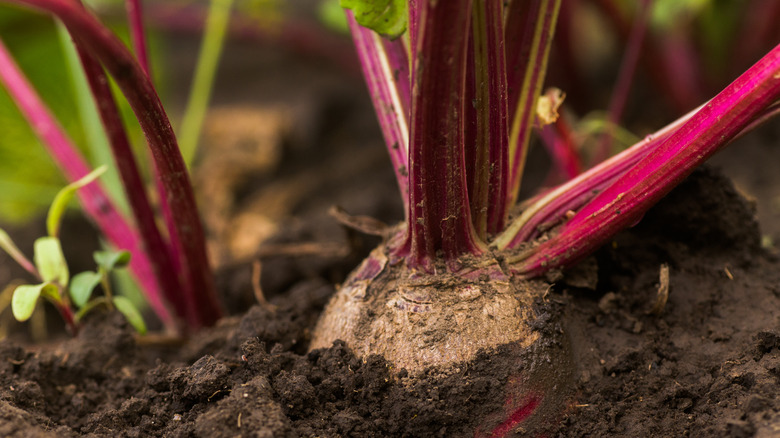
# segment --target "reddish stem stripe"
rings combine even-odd
[[[541,402],[541,397],[539,397],[535,394],[530,394],[520,405],[512,411],[506,420],[497,426],[491,431],[490,436],[492,438],[506,438],[514,430],[518,429],[518,426],[526,420],[530,418],[540,404]]]
[[[407,259],[410,266],[431,269],[431,263],[439,251],[450,263],[463,254],[480,252],[471,221],[466,181],[464,153],[464,101],[466,70],[466,52],[470,20],[471,0],[430,1],[426,0],[419,5],[419,35],[414,60],[415,80],[413,89],[410,146],[410,210],[408,222],[408,247],[411,251]]]
[[[610,156],[613,141],[614,129],[622,117],[631,89],[641,51],[645,38],[647,28],[651,13],[652,0],[641,0],[639,7],[621,63],[617,82],[613,90],[608,112],[608,130],[602,141],[601,145],[594,158],[592,164],[598,163]]]
[[[428,0],[408,0],[408,21],[409,49],[409,53],[413,54],[418,52],[418,43],[421,23],[420,22],[420,3]],[[415,84],[414,71],[413,69],[410,73],[412,74],[411,83]]]
[[[507,115],[507,81],[506,74],[502,4],[501,0],[475,0],[473,11],[474,74],[473,83],[468,84],[475,89],[475,100],[476,134],[473,142],[468,140],[465,145],[467,149],[475,148],[474,152],[466,156],[473,155],[475,162],[473,181],[470,188],[471,211],[476,231],[481,238],[485,239],[488,233],[496,233],[504,227],[507,209],[508,140]]]
[[[580,174],[582,170],[582,165],[572,137],[571,130],[563,117],[559,117],[557,121],[553,124],[544,126],[540,131],[540,135],[551,156],[557,172],[563,179],[563,181],[569,180]]]
[[[75,320],[72,310],[68,306],[61,302],[57,303],[53,303],[61,315],[65,323],[67,328],[72,336],[77,336],[79,331],[79,326]]]
[[[508,107],[511,124],[509,139],[509,159],[508,190],[506,204],[508,209],[516,202],[519,192],[531,131],[535,117],[536,104],[544,81],[551,43],[553,36],[561,0],[529,0],[525,1],[512,1],[507,12],[506,25],[506,60],[508,91]]]
[[[703,100],[698,81],[699,76],[693,75],[695,61],[697,57],[694,52],[690,58],[677,56],[660,49],[655,38],[646,38],[642,60],[645,66],[645,70],[669,103],[670,106],[680,113],[686,112]],[[622,13],[617,3],[613,0],[591,0],[609,20],[620,41],[626,41],[630,40],[631,27],[630,23]],[[668,49],[675,51],[682,48],[674,43]],[[667,41],[671,42],[671,38],[666,37]],[[672,57],[678,59],[673,62]]]
[[[405,46],[403,38],[395,40],[390,40],[386,38],[380,38],[390,71],[392,74],[392,82],[395,86],[401,109],[399,113],[404,115],[407,122],[407,127],[411,111],[411,85],[410,66],[408,52],[408,47]]]
[[[558,266],[568,266],[595,250],[620,230],[635,223],[646,211],[705,160],[736,136],[768,107],[780,98],[780,45],[778,45],[701,109],[687,122],[633,167],[598,195],[568,222],[556,236],[521,257],[527,257],[519,263],[518,270],[522,275],[533,276]]]
[[[143,9],[141,0],[126,0],[125,4],[128,17],[130,31],[132,44],[137,60],[147,76],[151,77],[150,66],[148,56],[146,39],[143,21]]]
[[[536,24],[543,4],[540,0],[523,1],[519,0],[512,0],[507,7],[505,15],[505,36],[506,62],[508,86],[508,115],[510,120],[514,119],[521,93],[528,64],[531,63],[534,37],[537,28]]]
[[[0,40],[0,78],[39,138],[62,170],[69,182],[79,180],[90,172],[90,168],[31,86],[9,54],[4,44]],[[95,182],[80,189],[77,194],[86,213],[115,247],[130,251],[133,255],[129,266],[141,286],[146,290],[155,311],[164,323],[173,325],[171,315],[160,299],[159,285],[155,282],[154,270],[142,247],[140,239],[133,227],[121,215],[99,183]]]

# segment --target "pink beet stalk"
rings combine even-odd
[[[495,239],[494,243],[499,249],[513,248],[538,237],[563,221],[567,213],[579,210],[600,192],[624,174],[641,159],[646,156],[693,116],[703,105],[678,119],[655,133],[648,135],[640,142],[568,181],[523,203],[522,213],[512,222],[502,234]],[[776,103],[764,109],[746,126],[738,133],[734,140],[751,131],[780,113],[780,103]]]
[[[527,147],[536,112],[536,103],[543,85],[550,48],[561,0],[530,0],[524,1],[516,0],[509,3],[506,15],[506,62],[508,87],[508,105],[510,126],[509,137],[509,175],[507,201],[508,206],[514,205],[518,197],[527,151]]]
[[[137,60],[147,76],[151,77],[145,33],[143,19],[143,6],[141,0],[126,0],[125,5],[128,17],[130,31],[132,44]]]
[[[626,172],[676,130],[692,117],[695,111],[693,111],[653,134],[647,136],[642,141],[555,188],[525,202],[526,206],[521,213],[493,243],[502,249],[513,248],[538,236],[562,221],[566,212],[578,210],[602,190]]]
[[[698,166],[737,135],[769,106],[780,98],[780,45],[778,45],[701,109],[688,121],[671,135],[659,146],[597,196],[571,219],[554,237],[513,260],[519,273],[526,276],[534,276],[555,267],[569,266],[599,247],[618,231],[635,223],[644,213]]]
[[[639,10],[636,15],[620,68],[617,82],[614,88],[608,112],[608,130],[592,163],[598,163],[609,157],[613,141],[614,127],[619,123],[625,108],[634,78],[652,9],[652,0],[642,0],[638,6]]]
[[[400,41],[387,41],[372,31],[357,24],[351,11],[347,11],[347,15],[352,35],[376,113],[377,114],[404,202],[408,203],[408,196],[409,104],[410,96],[408,60]]]
[[[46,108],[11,57],[4,44],[0,40],[0,78],[39,138],[63,171],[69,181],[76,181],[89,173],[90,169],[75,147]],[[107,238],[115,247],[127,250],[133,254],[130,267],[135,277],[146,293],[151,307],[167,327],[175,327],[170,313],[165,305],[150,262],[142,248],[141,241],[133,227],[123,218],[97,181],[78,190],[77,194],[85,211]]]
[[[507,116],[507,82],[506,73],[502,6],[501,2],[494,0],[474,0],[472,19],[472,35],[474,46],[474,82],[469,85],[475,89],[474,102],[476,113],[474,147],[475,152],[474,175],[470,189],[470,198],[472,219],[478,236],[482,239],[503,229],[507,214],[507,197],[508,151]]]
[[[672,38],[666,37],[666,48],[671,52],[666,52],[659,47],[654,38],[646,38],[644,46],[642,60],[646,71],[671,106],[681,113],[688,111],[701,101],[697,78],[693,73],[693,60],[697,58],[696,54],[682,47],[688,43],[678,42],[672,42]],[[613,0],[591,0],[602,12],[610,22],[620,40],[629,41],[631,32],[631,24],[623,15],[617,2]],[[683,55],[686,51],[690,57]]]
[[[75,39],[93,54],[111,74],[131,105],[146,136],[173,217],[171,234],[182,263],[185,302],[187,307],[183,311],[188,327],[197,328],[213,324],[221,314],[206,252],[202,225],[197,212],[195,200],[186,167],[181,156],[173,130],[152,84],[133,56],[121,42],[93,16],[79,5],[63,0],[13,0],[12,3],[36,7],[55,15],[63,22]]]
[[[387,59],[387,63],[392,74],[392,81],[396,88],[398,97],[402,110],[400,112],[408,121],[411,111],[411,77],[410,72],[409,49],[405,44],[404,39],[400,38],[395,40],[391,40],[386,38],[381,38],[383,52]]]
[[[544,126],[540,131],[540,136],[552,157],[558,175],[565,181],[573,178],[580,174],[582,170],[582,166],[580,158],[575,146],[570,128],[562,116],[555,123]]]
[[[413,60],[414,72],[409,164],[410,172],[408,233],[406,243],[400,255],[407,255],[407,264],[430,271],[439,251],[452,264],[461,254],[481,252],[472,226],[469,206],[464,155],[464,99],[466,72],[466,52],[470,22],[471,0],[431,1],[419,1],[419,31]]]

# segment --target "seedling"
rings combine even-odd
[[[126,267],[130,260],[130,253],[126,251],[98,251],[93,254],[98,267],[96,272],[82,272],[71,278],[63,252],[59,235],[62,217],[67,205],[73,198],[77,190],[91,183],[105,171],[105,167],[101,167],[79,180],[63,188],[57,195],[49,210],[46,222],[48,235],[37,239],[34,243],[34,263],[30,262],[17,247],[4,230],[0,229],[0,246],[26,270],[38,279],[40,283],[19,285],[14,291],[11,302],[12,313],[17,320],[21,322],[28,320],[36,309],[39,297],[49,301],[60,313],[72,334],[77,334],[81,319],[88,313],[101,306],[120,311],[132,326],[141,334],[146,333],[146,326],[140,313],[128,298],[121,296],[113,296],[111,289],[109,275],[113,270]],[[104,293],[102,297],[91,298],[93,291],[98,284],[102,285]],[[71,304],[75,305],[78,311],[74,314]]]

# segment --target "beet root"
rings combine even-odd
[[[412,378],[422,374],[446,377],[459,374],[474,382],[499,380],[496,391],[486,391],[479,383],[468,387],[475,392],[468,397],[484,398],[482,405],[490,408],[470,420],[475,436],[509,436],[518,432],[535,435],[557,422],[568,403],[572,382],[573,368],[561,305],[546,299],[549,286],[541,281],[522,280],[505,275],[497,263],[491,263],[487,258],[465,261],[464,274],[442,273],[422,273],[389,262],[385,247],[379,247],[352,273],[326,307],[313,333],[310,349],[330,347],[335,340],[341,340],[360,358],[376,354],[383,356],[393,368]]]

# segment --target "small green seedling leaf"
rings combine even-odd
[[[13,294],[11,306],[13,315],[15,319],[21,322],[25,321],[31,317],[35,309],[38,298],[42,295],[48,295],[53,297],[57,297],[57,286],[48,282],[35,285],[21,285],[16,288]]]
[[[4,229],[0,228],[0,248],[2,249],[22,267],[29,272],[37,276],[38,275],[33,265],[18,248]]]
[[[97,251],[92,255],[97,265],[102,268],[107,272],[125,267],[130,262],[131,256],[130,252],[125,250],[120,251]]]
[[[356,21],[361,25],[373,30],[378,33],[393,39],[400,37],[407,30],[408,17],[407,0],[340,0],[340,4],[343,8],[352,10]]]
[[[98,168],[76,181],[66,186],[58,192],[50,207],[46,221],[48,235],[57,238],[62,217],[67,205],[74,196],[76,191],[81,188],[92,182],[108,169],[105,165]]]
[[[143,318],[140,313],[130,300],[122,296],[115,296],[113,300],[114,305],[119,312],[121,312],[138,333],[142,335],[146,333],[147,331]]]
[[[94,289],[101,281],[102,276],[99,272],[85,271],[74,276],[71,282],[69,290],[72,301],[78,308],[82,308],[88,301],[91,296]]]
[[[64,257],[59,239],[55,237],[41,237],[36,240],[34,244],[34,261],[43,282],[57,282],[62,286],[67,286],[69,279],[69,271]]]

